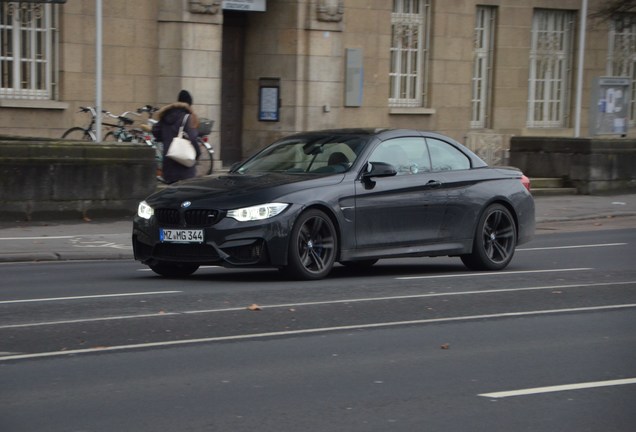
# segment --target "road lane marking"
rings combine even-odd
[[[26,299],[8,300],[0,301],[0,304],[9,304],[21,303],[42,302],[57,301],[72,300],[77,300],[90,299],[103,298],[124,297],[133,296],[154,295],[167,294],[180,293],[183,291],[159,291],[155,292],[143,292],[131,293],[109,294],[92,295],[82,296],[62,297],[48,298]]]
[[[159,348],[217,342],[247,340],[304,335],[309,334],[329,333],[341,331],[383,328],[390,328],[400,326],[453,322],[482,320],[500,318],[508,318],[547,315],[561,313],[576,313],[592,311],[629,309],[636,308],[636,304],[624,304],[622,305],[610,305],[604,306],[521,312],[456,317],[376,323],[341,326],[274,332],[211,337],[205,338],[178,340],[133,344],[82,349],[2,356],[0,356],[0,362],[6,361],[58,357],[62,356],[131,350],[136,350],[152,348]]]
[[[586,288],[598,286],[605,286],[628,285],[636,284],[636,281],[627,281],[623,282],[610,282],[568,285],[556,285],[521,288],[509,288],[497,289],[464,291],[445,293],[432,293],[385,297],[358,298],[282,304],[260,305],[261,310],[283,308],[289,308],[307,306],[315,306],[335,304],[348,304],[368,302],[400,300],[436,297],[505,293],[514,292],[548,290],[575,288]],[[18,328],[67,324],[72,324],[101,321],[110,321],[125,320],[139,318],[148,318],[181,315],[186,315],[243,311],[247,308],[245,306],[224,308],[165,312],[146,314],[91,318],[72,320],[29,323],[6,325],[0,326],[0,329]]]
[[[463,291],[444,293],[432,293],[396,296],[333,300],[284,304],[264,305],[259,305],[260,309],[283,308],[335,304],[347,304],[367,302],[384,301],[412,299],[435,297],[488,294],[529,291],[563,289],[570,288],[618,285],[625,285],[636,284],[636,281],[627,281],[625,282],[610,282],[582,284],[568,285],[555,285],[535,287],[519,288],[509,288],[482,290]],[[230,308],[187,311],[182,312],[185,314],[190,314],[233,311],[244,310],[245,306],[240,308]]]
[[[507,271],[485,272],[480,272],[461,274],[440,275],[422,276],[412,276],[396,277],[397,280],[428,279],[441,278],[466,277],[487,276],[499,275],[524,274],[546,273],[561,272],[586,271],[595,270],[592,268],[565,268],[563,269],[528,270],[526,271]]]
[[[76,234],[78,235],[55,236],[43,236],[21,237],[0,237],[0,241],[28,240],[40,240],[63,239],[71,239],[81,237],[85,238],[88,237],[104,237],[121,236],[127,234]]]
[[[628,245],[628,243],[608,243],[606,244],[595,244],[583,245],[561,246],[547,247],[525,248],[519,248],[515,251],[534,251],[553,250],[566,249],[587,248],[600,247],[623,246]]]
[[[77,237],[79,236],[49,236],[27,237],[6,237],[0,238],[0,241],[4,241],[9,240],[7,241],[22,240],[38,240],[59,239],[68,239]]]
[[[109,321],[116,321],[133,319],[137,319],[159,317],[181,315],[181,312],[159,312],[155,313],[132,315],[116,316],[92,318],[46,322],[15,324],[6,325],[0,326],[0,330],[7,329],[32,327],[58,325],[69,324],[83,324],[92,322]]]
[[[501,398],[539,394],[574,390],[604,387],[617,386],[631,384],[636,384],[636,378],[629,378],[627,379],[622,379],[605,381],[589,382],[574,384],[561,385],[542,387],[524,389],[480,394],[478,396],[490,398]]]

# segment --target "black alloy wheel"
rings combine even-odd
[[[515,221],[508,209],[502,205],[498,204],[493,204],[487,208],[480,218],[475,235],[472,254],[461,255],[462,262],[471,270],[500,270],[506,267],[512,259],[515,249],[517,241],[517,233]]]
[[[338,241],[335,228],[329,217],[320,210],[313,209],[300,214],[290,234],[288,265],[282,269],[284,273],[291,277],[306,280],[313,280],[325,278],[332,270],[337,252]]]

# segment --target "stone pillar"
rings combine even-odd
[[[179,90],[186,89],[192,94],[194,102],[193,107],[198,116],[215,122],[210,138],[218,154],[221,96],[222,19],[221,0],[159,0],[158,29],[158,50],[159,62],[157,100],[161,106],[176,101]],[[220,161],[215,161],[215,168],[220,167]]]
[[[307,7],[304,43],[299,45],[298,57],[303,67],[299,68],[298,85],[300,94],[304,95],[304,100],[298,104],[298,109],[303,111],[298,113],[298,128],[308,130],[330,128],[339,123],[339,119],[342,114],[344,95],[344,68],[345,52],[343,38],[344,0],[308,0]]]

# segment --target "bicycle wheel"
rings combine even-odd
[[[117,141],[113,132],[111,131],[108,132],[104,134],[102,140],[104,142],[113,142]]]
[[[197,177],[200,176],[208,175],[212,173],[213,163],[212,155],[205,145],[199,141],[197,143],[199,147],[200,151],[200,155],[195,166],[196,168]]]
[[[93,137],[90,132],[80,127],[73,127],[64,132],[62,139],[74,140],[83,141],[94,141]]]

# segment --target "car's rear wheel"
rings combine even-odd
[[[182,263],[174,263],[160,262],[155,264],[148,264],[152,271],[162,276],[169,277],[184,277],[189,276],[195,272],[200,266],[196,264]]]
[[[338,242],[335,228],[329,217],[322,211],[314,209],[302,213],[296,221],[290,235],[288,258],[288,265],[281,270],[290,277],[307,280],[312,280],[324,278],[330,273],[334,265]]]
[[[475,235],[472,253],[460,256],[463,262],[470,270],[499,270],[505,268],[513,258],[517,240],[517,234],[515,221],[508,209],[502,205],[498,204],[493,204],[487,208],[480,218]]]

